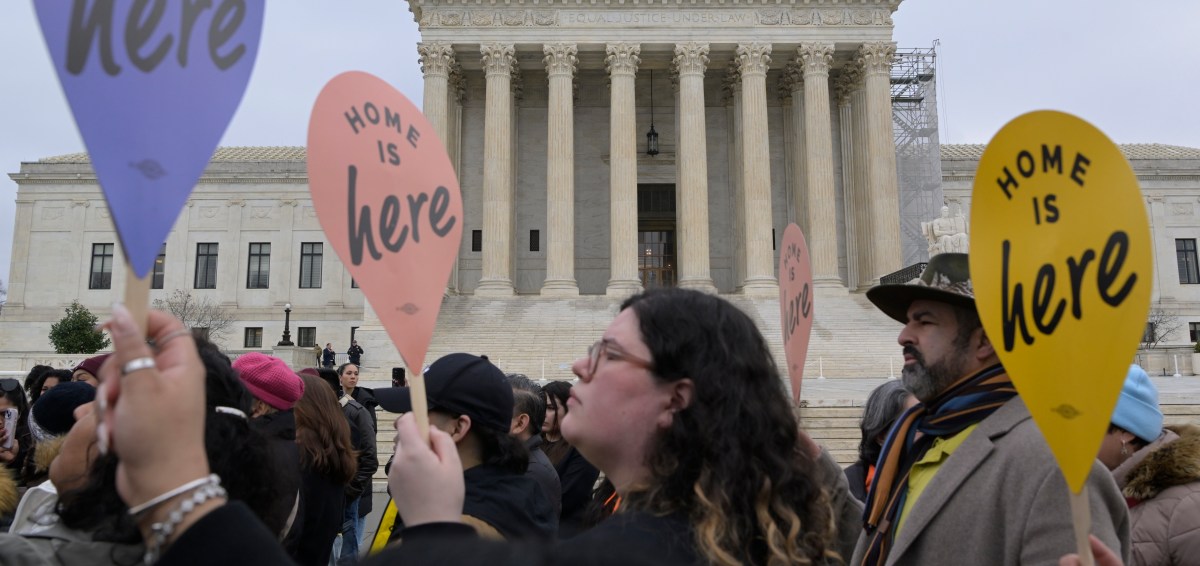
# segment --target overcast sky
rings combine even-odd
[[[1015,0],[984,2],[957,0],[905,0],[894,16],[896,40],[900,47],[927,47],[940,39],[938,69],[940,120],[942,143],[984,143],[1007,121],[1031,109],[1052,108],[1074,113],[1092,122],[1119,143],[1152,142],[1200,147],[1199,60],[1194,42],[1200,19],[1200,1],[1166,0],[1139,4],[1113,0]],[[373,73],[393,84],[419,104],[422,83],[416,56],[417,28],[404,0],[288,0],[268,2],[260,53],[244,99],[222,141],[222,145],[304,145],[310,108],[323,84],[341,71],[356,69]],[[20,162],[84,149],[54,72],[29,0],[4,0],[0,2],[0,67],[6,78],[0,92],[0,220],[0,280],[8,282],[16,185],[6,175],[18,171]]]

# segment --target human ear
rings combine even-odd
[[[984,360],[991,358],[997,355],[993,345],[987,335],[985,330],[981,327],[977,330],[980,334],[980,337],[976,352],[977,359]]]
[[[689,378],[684,378],[664,385],[668,390],[667,403],[660,423],[664,428],[671,425],[675,414],[688,408],[693,400],[695,386],[693,381]]]
[[[453,421],[452,429],[449,432],[454,441],[457,443],[467,436],[473,423],[468,415],[462,415]]]
[[[510,435],[519,435],[529,428],[530,420],[529,414],[521,413],[513,418],[510,430]]]

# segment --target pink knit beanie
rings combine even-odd
[[[238,373],[243,383],[255,397],[278,410],[291,410],[304,392],[304,384],[301,378],[287,366],[283,360],[257,352],[252,352],[239,356],[231,365]]]

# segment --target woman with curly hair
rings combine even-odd
[[[351,444],[350,428],[332,389],[321,378],[306,374],[300,374],[305,386],[304,393],[295,406],[296,442],[299,446],[301,470],[301,490],[300,505],[290,537],[295,536],[299,543],[292,557],[297,563],[316,566],[328,564],[334,539],[341,530],[346,487],[357,471],[356,453]]]

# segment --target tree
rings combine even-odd
[[[65,310],[66,314],[61,320],[52,325],[49,338],[57,353],[64,354],[91,354],[110,345],[110,341],[102,332],[96,331],[95,327],[99,322],[97,317],[77,301],[73,301]]]
[[[221,341],[234,322],[232,315],[211,299],[207,297],[196,298],[186,291],[178,289],[165,299],[157,299],[152,302],[155,309],[167,311],[183,322],[187,326],[212,341],[217,342]]]
[[[1148,350],[1154,348],[1162,341],[1181,327],[1182,323],[1174,313],[1160,308],[1153,308],[1149,314],[1145,331],[1142,340],[1143,348]]]

